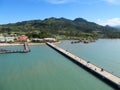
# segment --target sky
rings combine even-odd
[[[91,22],[95,22],[101,25],[108,25],[113,26],[120,25],[120,0],[0,0],[0,24],[4,24],[11,23],[19,22],[29,20],[39,19],[43,20],[46,18],[54,17],[58,18],[62,17],[73,20],[76,18],[83,18]]]

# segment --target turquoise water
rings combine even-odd
[[[59,46],[60,46],[65,49],[66,49],[71,52],[78,56],[79,56],[84,59],[93,63],[109,71],[118,76],[120,76],[120,39],[101,39],[99,40],[94,43],[84,44],[85,43],[71,44],[70,45],[71,41],[66,41],[62,42]]]
[[[31,46],[31,51],[33,51],[29,53],[11,54],[0,54],[0,90],[115,90],[109,86],[83,69],[78,66],[70,61],[70,60],[66,58],[49,47],[47,46]],[[59,46],[64,48],[75,54],[80,56],[100,66],[105,68],[110,71],[120,76],[120,72],[119,73],[118,69],[120,70],[120,56],[116,57],[120,52],[119,47],[120,49],[120,40],[99,40],[95,43],[85,44],[80,43],[78,44],[71,44],[70,41],[63,41]],[[18,47],[12,47],[12,49],[16,48]],[[112,52],[112,56],[111,54],[110,52]],[[109,56],[110,58],[106,57]]]

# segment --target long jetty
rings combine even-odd
[[[81,66],[86,70],[88,71],[100,79],[105,82],[112,87],[118,90],[120,90],[120,77],[119,77],[115,75],[114,75],[106,70],[104,70],[104,69],[99,67],[94,64],[90,63],[90,62],[83,59],[69,52],[68,51],[61,48],[57,46],[52,43],[47,42],[46,44],[51,47],[55,50],[57,51],[68,58],[70,58],[72,61]]]
[[[0,54],[11,53],[26,53],[30,52],[30,49],[27,42],[24,42],[24,46],[23,44],[24,48],[24,50],[3,50],[5,49],[0,50]]]

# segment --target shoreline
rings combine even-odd
[[[11,43],[13,44],[5,43],[0,43],[0,47],[7,46],[22,46],[24,44],[16,43]]]
[[[0,47],[4,47],[3,46],[5,47],[10,46],[21,46],[25,44],[22,43],[0,43]],[[41,46],[46,44],[44,43],[34,43],[30,42],[30,44],[28,41],[28,45],[31,46]],[[58,42],[52,42],[56,45],[61,43],[61,41],[60,41]],[[107,39],[110,40],[120,40],[120,39]],[[106,39],[108,38],[103,38]],[[67,40],[68,40],[68,39],[67,38]],[[99,39],[98,38],[98,40],[99,40]],[[73,39],[73,41],[74,41],[74,40]],[[90,43],[91,43],[91,42],[90,41]]]
[[[21,46],[25,44],[17,43],[11,43],[13,44],[5,43],[0,43],[0,47],[6,46],[4,47],[11,46]],[[28,43],[29,46],[38,46],[45,45],[45,43]]]
[[[20,43],[0,43],[0,47],[15,46],[21,46],[25,44]],[[29,46],[38,46],[47,45],[45,43],[28,43]],[[58,44],[62,42],[56,42],[53,44]]]

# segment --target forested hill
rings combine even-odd
[[[47,34],[48,36],[51,35],[60,35],[71,36],[75,36],[92,35],[94,34],[105,37],[116,38],[116,37],[119,38],[120,36],[120,32],[116,29],[109,26],[102,26],[97,24],[93,22],[90,22],[82,18],[77,18],[73,20],[68,19],[64,18],[57,18],[51,17],[53,18],[49,18],[42,20],[36,20],[26,21],[15,23],[3,25],[0,25],[0,32],[9,32],[7,33],[13,32],[20,33],[24,33],[30,36],[33,36],[30,34],[36,33],[40,34],[38,35],[46,34],[45,36],[42,37],[45,37]]]

